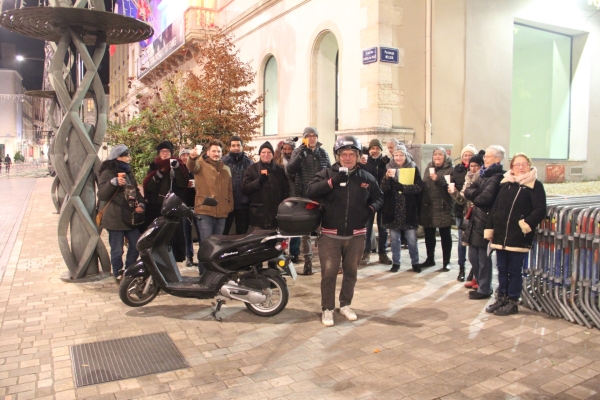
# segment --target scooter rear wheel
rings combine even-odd
[[[263,290],[263,293],[267,294],[267,299],[265,302],[256,304],[245,303],[246,307],[252,312],[257,315],[265,317],[273,316],[281,312],[287,305],[289,298],[289,292],[288,287],[284,279],[280,276],[273,277],[267,276],[266,279],[271,283],[270,288]]]
[[[138,307],[143,306],[149,303],[158,295],[160,288],[153,282],[148,289],[147,293],[143,293],[147,278],[139,277],[124,277],[121,282],[119,288],[119,296],[123,303],[131,307]]]

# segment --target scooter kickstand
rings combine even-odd
[[[223,304],[225,304],[225,301],[221,299],[216,299],[216,305],[211,314],[217,321],[222,322],[222,319],[216,316],[218,315],[215,315],[219,312]]]

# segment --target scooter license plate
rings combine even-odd
[[[295,281],[297,277],[297,273],[293,263],[291,261],[288,263],[288,267],[289,273],[293,280]]]

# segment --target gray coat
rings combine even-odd
[[[450,157],[446,156],[445,161],[441,167],[434,167],[433,162],[430,162],[424,172],[423,179],[423,186],[420,216],[420,224],[425,228],[451,227],[455,221],[454,210],[454,201],[447,190],[448,186],[444,176],[452,174],[454,168]],[[430,176],[429,170],[433,166],[437,175],[437,180],[433,181]]]
[[[123,222],[122,215],[122,208],[125,201],[124,186],[113,186],[110,181],[118,176],[119,170],[117,160],[107,160],[102,163],[100,170],[100,175],[98,181],[98,190],[99,210],[101,210],[106,206],[102,220],[100,227],[109,230],[113,230],[128,231],[132,229]],[[136,188],[136,196],[138,203],[139,201],[144,208],[145,204],[144,199],[139,190],[133,173],[131,171],[125,176],[129,184]],[[107,202],[112,198],[110,202],[106,207]]]

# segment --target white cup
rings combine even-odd
[[[445,175],[444,177],[447,183],[450,184],[451,176],[449,175]]]
[[[189,187],[191,188],[195,188],[195,181],[194,179],[190,179],[189,181],[190,183]]]
[[[432,167],[428,169],[430,170],[429,171],[430,175],[435,174],[435,169],[436,168]]]
[[[449,186],[450,192],[454,193],[453,192],[455,191],[455,183],[453,182],[449,182]]]
[[[363,163],[363,164],[367,162],[368,158],[368,155],[364,154],[362,154],[361,157],[361,163]]]
[[[348,174],[348,168],[346,167],[339,167],[339,173],[343,173]],[[340,186],[345,187],[347,183],[348,182],[342,182],[341,181]]]
[[[202,151],[203,147],[203,146],[199,144],[195,146],[197,154],[200,155]]]
[[[393,176],[397,175],[396,174],[396,171],[398,170],[395,169],[390,169],[388,170],[393,172]]]

